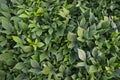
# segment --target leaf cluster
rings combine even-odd
[[[120,78],[120,0],[0,0],[0,80],[119,80]]]

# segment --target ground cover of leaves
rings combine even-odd
[[[0,0],[0,80],[120,80],[120,0]]]

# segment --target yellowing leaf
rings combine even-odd
[[[78,49],[78,56],[80,60],[85,61],[86,61],[86,54],[82,49]]]

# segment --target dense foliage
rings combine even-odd
[[[120,0],[0,0],[0,80],[120,80]]]

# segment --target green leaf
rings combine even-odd
[[[42,34],[42,30],[41,29],[37,31],[36,30],[36,35],[40,37]]]
[[[7,41],[8,40],[2,40],[4,41],[0,41],[0,46],[2,47],[6,45]]]
[[[120,69],[115,69],[113,73],[114,76],[120,78]]]
[[[70,41],[75,41],[77,37],[78,36],[74,33],[70,32],[68,32],[67,39]]]
[[[84,62],[79,62],[74,66],[77,67],[85,67],[87,64]]]
[[[111,24],[112,28],[117,28],[117,26],[112,20]]]
[[[37,13],[42,13],[44,11],[42,7],[39,7],[37,11]]]
[[[83,35],[83,33],[84,29],[80,27],[78,27],[77,32],[78,37],[79,35],[79,39],[82,39]]]
[[[39,55],[35,54],[30,57],[34,60],[38,60],[38,56]]]
[[[1,14],[5,16],[5,17],[9,19],[11,17],[10,13],[6,12],[0,12]]]
[[[56,57],[57,61],[59,61],[63,59],[63,54],[62,53],[58,53],[57,55],[56,53]]]
[[[78,49],[78,56],[80,60],[85,61],[86,61],[86,54],[82,49]]]
[[[17,80],[23,80],[24,78],[24,74],[20,74],[14,79]]]
[[[91,57],[90,58],[90,59],[92,63],[92,64],[96,65],[97,62],[96,62],[95,58]]]
[[[97,57],[98,53],[97,51],[98,51],[97,47],[94,47],[92,51],[92,55],[93,57]]]
[[[10,20],[4,17],[2,17],[2,26],[7,32],[7,34],[11,34],[13,30],[13,26],[12,25],[9,21]]]
[[[49,25],[45,25],[40,27],[42,27],[42,29],[49,29],[51,27]]]
[[[64,18],[68,18],[67,17],[69,14],[69,10],[68,10],[65,8],[63,8],[59,13],[60,16]]]
[[[22,70],[25,66],[23,62],[21,62],[17,63],[14,67],[14,69]]]
[[[89,21],[90,23],[94,23],[96,18],[95,19],[94,13],[91,12],[91,9],[90,11],[89,15],[90,13]]]
[[[10,11],[9,7],[5,4],[0,4],[0,8],[4,11],[9,12]]]
[[[0,0],[0,1],[2,4],[6,4],[8,2],[5,0]]]
[[[64,65],[60,65],[59,70],[60,72],[64,72],[65,68],[65,66]]]
[[[43,70],[41,72],[41,73],[46,75],[50,73],[51,73],[51,69],[48,67],[47,67],[43,68]]]
[[[90,74],[96,72],[97,72],[97,70],[96,66],[92,65],[89,67],[89,72]]]
[[[37,46],[40,48],[44,46],[44,43],[40,42],[39,43],[38,41]]]
[[[32,44],[33,43],[31,39],[29,38],[26,39],[28,43]]]
[[[75,42],[71,42],[68,47],[68,48],[73,49],[71,48],[75,47],[76,43]]]
[[[53,33],[53,29],[51,27],[48,31],[50,35]]]
[[[50,41],[52,37],[53,36],[49,35],[45,38],[45,42],[47,45]]]
[[[40,67],[39,63],[35,60],[32,60],[31,58],[30,62],[32,67],[35,68],[40,68]]]
[[[31,68],[31,69],[27,71],[34,73],[32,74],[37,74],[37,76],[40,72],[40,70],[39,69],[35,69]]]
[[[20,44],[24,43],[23,42],[20,38],[16,36],[12,36],[13,40],[17,43]]]
[[[22,14],[18,16],[21,18],[28,18],[30,17],[26,14]]]
[[[44,53],[40,55],[40,62],[48,58],[47,54],[45,53]]]
[[[23,51],[26,52],[31,52],[32,51],[32,47],[30,46],[22,46]]]
[[[72,65],[76,60],[76,54],[71,53],[69,57],[69,60]]]
[[[116,56],[111,58],[110,57],[109,64],[112,65],[115,63],[115,62],[117,58]]]
[[[70,77],[65,77],[65,79],[63,80],[72,80],[72,78]]]
[[[12,51],[10,51],[0,54],[0,61],[2,61],[6,64],[9,65],[13,65],[14,63],[13,56],[14,56]]]
[[[85,23],[86,23],[86,19],[83,17],[80,22],[79,26],[84,27]]]
[[[10,1],[14,4],[21,4],[25,1],[21,0],[12,0]]]
[[[6,73],[2,70],[0,70],[0,80],[5,80],[5,77]]]

